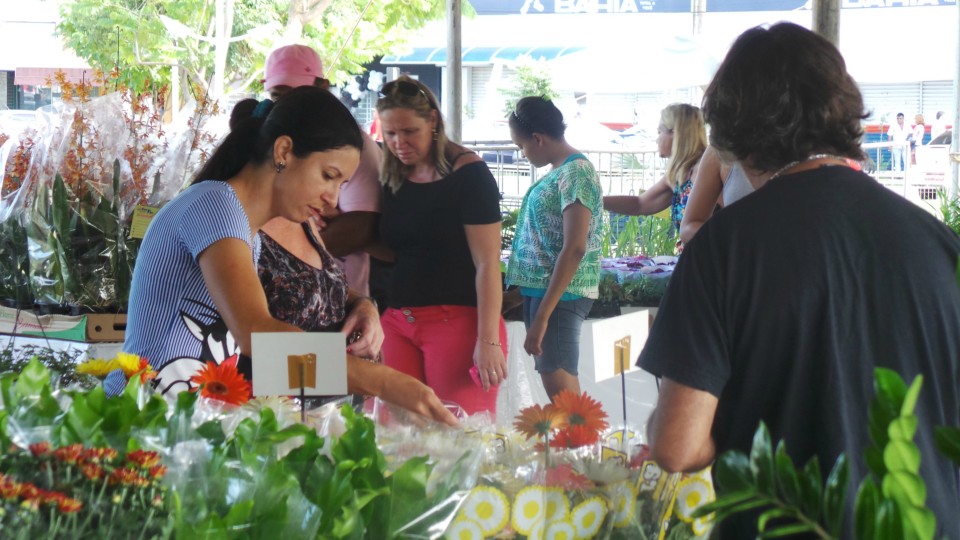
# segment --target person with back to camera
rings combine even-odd
[[[538,168],[549,164],[553,168],[527,190],[520,208],[505,283],[518,286],[523,299],[523,315],[527,333],[524,350],[533,355],[545,389],[551,400],[564,389],[580,394],[578,377],[579,341],[582,324],[599,292],[600,254],[602,239],[602,190],[597,172],[588,159],[564,140],[565,127],[562,114],[552,102],[540,97],[525,97],[518,101],[509,118],[511,138],[531,163]]]
[[[853,504],[858,486],[868,472],[863,453],[871,444],[868,416],[875,367],[890,368],[909,382],[919,373],[924,379],[915,410],[919,471],[926,485],[926,503],[938,520],[933,538],[960,538],[960,500],[957,467],[935,449],[934,426],[960,426],[960,291],[956,280],[960,238],[936,218],[849,165],[864,157],[861,145],[865,112],[862,96],[836,47],[825,38],[795,24],[783,23],[747,30],[733,44],[705,93],[702,111],[711,128],[711,143],[726,162],[738,160],[757,191],[711,217],[686,247],[671,278],[638,365],[660,379],[658,403],[647,424],[652,458],[669,471],[697,471],[728,449],[748,453],[761,420],[799,468],[815,456],[825,474],[842,452],[850,464],[842,538],[853,538]],[[756,538],[758,512],[734,515],[720,525],[721,538]],[[919,264],[898,264],[894,261],[923,261]]]
[[[378,228],[381,196],[379,180],[381,153],[379,146],[363,131],[363,146],[359,166],[356,173],[345,182],[340,192],[338,205],[322,217],[320,236],[330,253],[339,259],[339,263],[346,273],[350,288],[362,295],[369,295],[369,255],[363,250],[376,242]],[[329,91],[329,80],[324,78],[322,61],[313,49],[304,45],[289,45],[274,50],[268,57],[265,63],[264,89],[269,92],[272,100],[279,99],[293,88],[301,86],[315,86]],[[279,220],[267,224],[263,230],[286,247],[287,242],[297,241],[292,247],[310,251],[310,246],[303,243],[304,236],[296,225],[287,225],[287,229],[281,229]]]
[[[726,163],[720,157],[715,148],[708,146],[700,159],[679,230],[681,241],[684,245],[690,241],[699,229],[714,213],[719,208],[726,207],[755,191],[739,162]]]
[[[299,224],[335,206],[340,185],[357,169],[362,141],[359,128],[347,109],[328,92],[313,87],[296,88],[275,105],[268,101],[249,118],[235,118],[234,128],[197,175],[192,185],[162,208],[153,219],[140,248],[133,278],[124,350],[147,358],[158,373],[156,383],[163,394],[195,388],[190,379],[208,362],[236,361],[239,370],[249,379],[252,332],[295,332],[301,329],[272,317],[255,268],[261,246],[257,230],[277,216]],[[457,421],[430,389],[410,376],[347,354],[348,389],[352,392],[376,395],[411,410],[453,425]],[[104,384],[110,393],[118,393],[124,385],[122,372],[110,374]]]
[[[608,195],[603,197],[603,205],[606,210],[620,214],[634,216],[655,214],[668,208],[671,208],[671,219],[678,232],[693,185],[693,180],[697,165],[707,146],[704,124],[700,109],[691,105],[677,103],[666,107],[661,113],[657,142],[660,156],[669,158],[666,174],[650,188],[638,196],[630,195]],[[682,244],[678,242],[678,249],[682,249]]]
[[[506,329],[500,314],[502,300],[500,262],[500,215],[498,187],[485,163],[476,154],[447,139],[437,101],[427,87],[405,75],[383,85],[377,107],[386,150],[382,167],[383,203],[380,237],[396,256],[388,298],[388,308],[381,317],[385,334],[384,362],[427,383],[443,399],[455,402],[470,414],[483,410],[495,414],[498,385],[506,379]],[[473,383],[470,370],[476,367],[479,385]]]

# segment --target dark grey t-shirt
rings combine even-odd
[[[960,286],[956,283],[960,238],[926,212],[864,175],[845,167],[832,166],[780,177],[712,218],[684,249],[638,364],[649,372],[720,397],[712,433],[719,453],[732,449],[748,452],[760,420],[768,424],[774,441],[785,439],[789,454],[799,466],[816,454],[826,475],[841,452],[851,461],[850,501],[867,469],[862,454],[870,443],[867,418],[875,366],[891,367],[909,383],[919,373],[925,377],[916,413],[920,423],[916,440],[922,455],[921,471],[927,486],[927,503],[937,515],[939,529],[946,537],[960,538],[958,471],[934,449],[933,426],[960,425]],[[723,528],[724,538],[750,538],[742,519]],[[853,526],[848,507],[847,527]]]

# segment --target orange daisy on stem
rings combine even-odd
[[[568,390],[563,390],[554,397],[553,402],[554,406],[566,416],[567,424],[571,426],[583,426],[585,430],[592,431],[598,434],[610,426],[606,420],[607,415],[603,410],[601,404],[586,393],[578,394]]]
[[[206,366],[191,378],[191,382],[200,386],[201,396],[235,405],[241,405],[249,401],[251,394],[251,386],[238,371],[235,362],[231,362],[227,359],[219,365],[214,362],[207,362]]]
[[[565,424],[564,416],[557,408],[550,404],[543,406],[536,404],[521,410],[514,424],[515,428],[529,439],[537,436],[546,437],[554,430],[563,427]]]

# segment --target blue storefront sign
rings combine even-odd
[[[468,0],[479,15],[608,13],[613,14],[632,13],[682,13],[691,11],[693,2],[689,0]],[[707,2],[706,12],[783,11],[810,10],[812,2],[808,0],[724,0]],[[842,0],[841,8],[846,9],[882,8],[937,6],[955,6],[958,0]]]

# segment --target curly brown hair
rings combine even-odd
[[[861,122],[867,117],[859,88],[847,72],[843,58],[834,45],[823,37],[793,23],[779,23],[768,28],[758,27],[746,31],[735,41],[706,91],[703,101],[704,118],[711,127],[710,141],[713,146],[760,171],[771,171],[818,153],[828,153],[860,160],[865,158],[860,144],[863,133]]]

